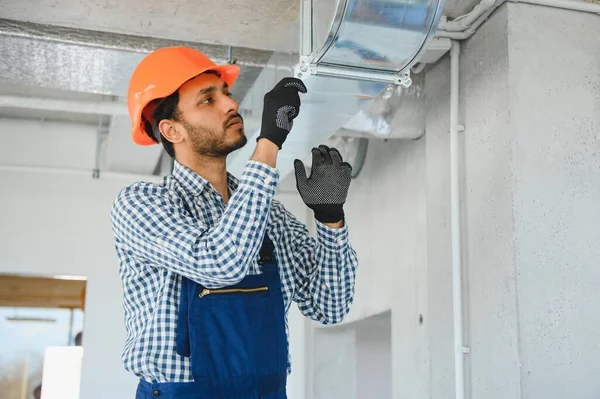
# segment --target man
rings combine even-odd
[[[229,91],[240,71],[236,65],[216,65],[200,52],[187,48],[161,48],[146,57],[134,71],[128,93],[128,104],[133,125],[133,141],[142,146],[160,142],[174,160],[174,171],[159,184],[140,182],[124,188],[114,202],[111,215],[124,293],[125,322],[127,335],[123,355],[124,367],[140,378],[136,398],[243,398],[286,399],[286,376],[290,372],[286,315],[293,300],[304,315],[325,324],[337,323],[346,315],[353,300],[357,257],[349,243],[343,208],[350,182],[351,166],[342,161],[338,151],[323,146],[313,149],[312,175],[307,178],[302,161],[295,160],[297,186],[304,201],[315,213],[318,238],[309,237],[307,229],[273,198],[278,181],[277,156],[300,109],[300,95],[307,90],[299,79],[285,78],[265,97],[261,131],[253,154],[239,180],[226,172],[226,156],[246,144],[242,117]]]

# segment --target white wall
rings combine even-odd
[[[535,398],[590,398],[600,396],[600,385],[594,376],[600,373],[599,321],[592,316],[600,297],[590,281],[599,281],[600,244],[600,158],[598,154],[600,127],[600,46],[599,17],[589,14],[509,3],[464,47],[462,67],[465,131],[464,136],[466,265],[468,270],[468,331],[472,353],[468,356],[471,370],[470,386],[473,397],[501,398],[508,397]]]
[[[522,398],[600,398],[600,310],[600,266],[600,16],[589,14],[523,6],[508,8],[511,23],[509,55],[511,62],[513,138],[512,160],[514,196],[513,209],[515,248],[516,300],[519,313]]]
[[[389,311],[353,322],[324,327],[314,324],[313,337],[313,344],[310,348],[314,357],[314,363],[306,378],[312,378],[309,398],[320,399],[391,399],[393,382],[392,363],[391,314]]]
[[[97,136],[97,129],[92,126],[79,124],[35,121],[3,118],[0,121],[0,139],[3,143],[0,147],[0,165],[39,167],[47,167],[90,170],[94,168]]]
[[[392,399],[392,379],[393,381],[391,362],[392,355],[391,344],[391,314],[388,312],[365,320],[357,322],[355,327],[356,335],[356,399]]]
[[[357,358],[356,331],[352,328],[333,327],[325,329],[317,327],[314,332],[314,340],[311,348],[314,356],[311,372],[312,377],[310,394],[306,398],[323,399],[352,399],[356,397],[357,366]]]
[[[65,175],[0,171],[0,247],[0,273],[9,273],[49,275],[79,275],[88,277],[84,329],[84,354],[81,393],[83,399],[104,398],[133,398],[136,380],[123,369],[120,358],[124,336],[121,299],[121,289],[109,217],[110,205],[125,181],[92,180],[90,176]]]

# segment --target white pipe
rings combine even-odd
[[[96,101],[71,100],[51,98],[46,98],[30,97],[11,95],[0,95],[0,107],[32,109],[62,112],[68,112],[99,115],[128,115],[127,105],[120,102]]]
[[[478,18],[489,10],[495,7],[496,0],[483,0],[477,5],[467,14],[451,21],[441,21],[438,26],[438,30],[450,32],[460,32],[464,31],[470,27]]]
[[[427,65],[427,63],[421,62],[412,67],[411,69],[411,73],[416,74],[418,74],[422,72],[423,70]]]
[[[577,11],[593,13],[600,15],[600,3],[595,3],[583,1],[567,0],[509,0],[507,1],[518,3],[525,3],[563,9]]]
[[[524,3],[543,6],[569,10],[592,13],[600,15],[600,4],[574,0],[501,0],[492,7],[485,10],[485,7],[476,6],[472,12],[456,20],[447,22],[440,22],[436,33],[436,37],[444,37],[456,40],[465,40],[471,37],[477,30],[480,25],[499,7],[506,1],[517,3]],[[468,21],[472,21],[471,26],[465,26]],[[457,31],[458,27],[464,27],[463,31]],[[477,17],[473,20],[476,15]]]
[[[455,362],[455,399],[465,399],[464,364],[464,355],[467,351],[463,341],[463,303],[462,272],[460,208],[461,207],[460,188],[461,177],[460,172],[460,161],[459,148],[461,128],[459,124],[459,67],[460,45],[458,41],[452,41],[451,54],[451,87],[450,110],[450,164],[451,206],[451,231],[452,253],[453,297],[454,350]]]
[[[475,20],[470,27],[463,31],[459,32],[437,31],[436,36],[449,38],[455,40],[465,40],[471,37],[477,30],[500,5],[504,3],[505,0],[501,0],[495,7],[488,9]]]

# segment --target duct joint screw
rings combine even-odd
[[[406,72],[403,75],[399,77],[399,84],[405,88],[409,88],[412,84],[412,80],[410,76],[410,70]]]

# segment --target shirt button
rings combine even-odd
[[[154,397],[159,397],[161,393],[160,390],[153,390],[152,395]]]
[[[342,237],[338,237],[337,240],[339,244],[342,244],[343,242],[343,238]]]
[[[267,185],[272,183],[273,179],[269,176],[268,176],[263,180],[266,185],[267,183]]]

